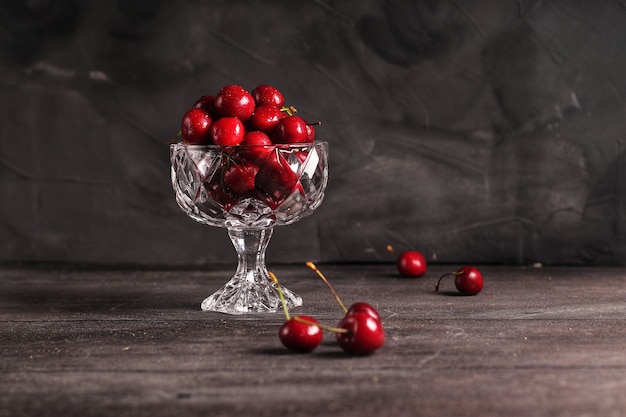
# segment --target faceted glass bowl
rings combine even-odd
[[[171,168],[171,179],[178,205],[193,220],[206,225],[226,228],[238,255],[237,272],[226,285],[202,302],[201,309],[232,314],[264,312],[275,312],[282,306],[275,286],[269,277],[265,264],[265,252],[275,226],[289,225],[312,213],[322,202],[328,179],[328,145],[325,141],[307,144],[265,145],[227,147],[212,145],[194,145],[175,143],[170,146]],[[289,307],[302,305],[301,298],[283,286],[283,291]]]

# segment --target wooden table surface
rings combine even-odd
[[[312,354],[294,354],[283,348],[276,334],[284,318],[283,313],[243,316],[201,312],[199,302],[227,281],[235,267],[210,270],[99,270],[90,269],[5,267],[0,269],[0,416],[153,416],[393,416],[537,416],[626,416],[626,269],[593,267],[524,267],[482,266],[486,289],[475,297],[456,296],[452,279],[442,284],[441,293],[433,292],[433,283],[441,273],[456,270],[458,266],[433,265],[422,279],[399,279],[393,265],[319,265],[347,304],[365,300],[380,309],[387,336],[385,347],[369,357],[352,357],[341,352],[331,333]],[[305,305],[293,311],[314,316],[326,324],[335,324],[343,314],[322,282],[304,265],[270,265],[284,285],[302,295]]]

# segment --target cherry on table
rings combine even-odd
[[[427,269],[427,263],[422,253],[413,249],[408,251],[402,252],[397,261],[397,267],[398,271],[402,276],[409,277],[421,277],[426,273]]]
[[[346,315],[350,315],[354,313],[364,313],[369,315],[377,320],[382,320],[378,312],[374,307],[367,303],[363,302],[354,302],[348,309]]]
[[[441,276],[435,285],[435,291],[439,290],[440,283],[443,278],[447,276],[455,276],[455,286],[459,292],[465,295],[476,295],[483,289],[484,285],[483,277],[480,271],[474,266],[466,265],[455,272],[447,273]]]
[[[287,306],[281,286],[276,276],[270,271],[268,271],[270,278],[276,286],[286,319],[278,332],[279,338],[284,345],[291,350],[298,352],[310,352],[320,345],[323,339],[323,332],[321,326],[317,320],[312,317],[306,315],[302,315],[291,317]]]
[[[367,355],[374,352],[384,345],[385,337],[385,333],[381,322],[365,312],[357,312],[346,315],[339,325],[338,329],[344,329],[345,331],[336,333],[336,338],[339,345],[345,352],[356,355]]]
[[[294,316],[285,321],[279,330],[279,338],[285,347],[293,351],[302,353],[311,352],[320,345],[323,339],[323,331],[319,326],[319,322],[312,317],[305,315]]]
[[[362,355],[371,354],[382,346],[385,340],[385,334],[380,316],[375,308],[364,302],[356,302],[347,308],[338,295],[328,280],[312,261],[307,261],[306,265],[315,272],[327,286],[345,314],[337,327],[328,329],[334,332],[338,343],[345,352],[357,355]]]

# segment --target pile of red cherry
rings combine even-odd
[[[183,116],[179,135],[183,143],[190,145],[219,145],[224,151],[216,174],[207,178],[204,185],[207,192],[221,207],[228,211],[234,206],[250,197],[262,200],[272,209],[276,209],[294,191],[304,192],[297,176],[279,148],[297,144],[304,145],[298,150],[291,150],[302,162],[306,160],[310,147],[305,146],[314,143],[315,133],[314,124],[309,123],[296,114],[297,110],[292,106],[287,107],[282,93],[275,87],[268,85],[260,85],[250,92],[237,84],[223,86],[216,95],[202,95]]]
[[[316,272],[328,287],[343,310],[345,314],[339,323],[337,327],[322,325],[313,317],[306,315],[290,316],[282,294],[280,285],[274,274],[269,273],[276,285],[283,304],[286,320],[279,330],[279,337],[284,346],[295,352],[310,352],[317,348],[323,340],[323,330],[333,332],[341,349],[347,353],[354,355],[366,355],[371,354],[383,346],[385,339],[385,334],[381,318],[376,309],[369,304],[362,302],[356,302],[347,309],[322,272],[311,262],[307,262],[307,266]]]
[[[292,106],[287,107],[282,93],[275,87],[268,85],[260,85],[250,92],[235,83],[222,87],[216,95],[202,95],[183,116],[180,134],[184,143],[202,145],[210,144],[223,146],[288,144],[313,142],[315,135],[314,126],[297,115],[297,110]]]

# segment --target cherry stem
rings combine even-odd
[[[282,304],[285,315],[287,321],[290,320],[290,316],[284,295],[282,291],[281,286],[279,283],[277,278],[273,272],[269,271],[268,272],[268,273],[270,277],[275,284],[277,288],[278,294]]]
[[[435,284],[434,287],[436,292],[437,291],[439,290],[439,286],[442,279],[447,276],[454,275],[460,275],[460,273],[458,272],[449,272],[451,273],[447,273],[441,276]]]
[[[313,262],[307,260],[306,265],[308,267],[317,273],[317,274],[327,286],[338,303],[345,313],[349,312],[348,311],[348,310],[334,289],[326,278],[317,267]]]
[[[320,125],[323,123],[320,121],[316,121],[318,122],[311,122],[305,124],[308,126],[315,126]]]
[[[293,106],[288,106],[290,107],[284,106],[282,107],[281,107],[280,111],[287,113],[290,116],[292,116],[297,113],[297,109]]]
[[[332,332],[339,333],[348,333],[350,330],[344,328],[340,328],[326,325],[320,323],[314,322],[304,319],[299,316],[294,316],[294,320],[305,324],[318,327],[318,328]]]

